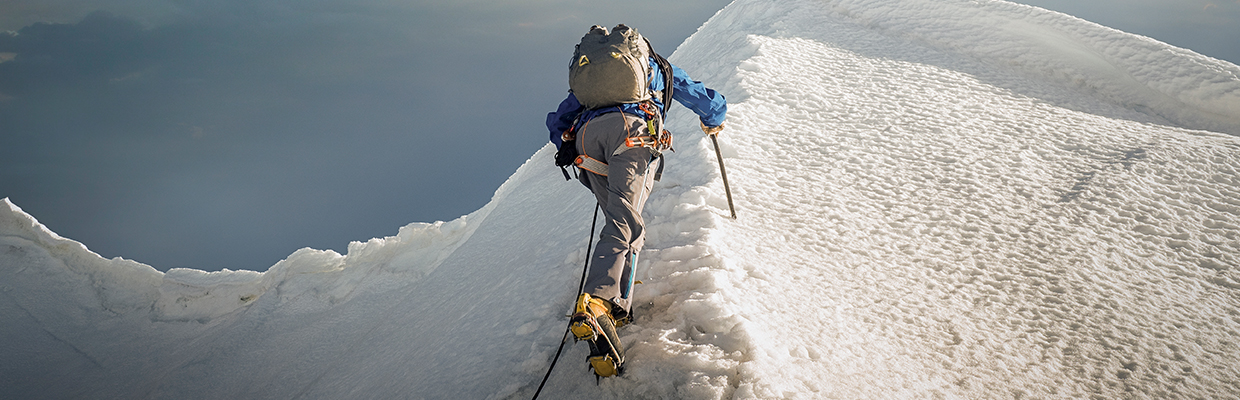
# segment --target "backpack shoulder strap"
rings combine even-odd
[[[655,60],[659,68],[664,79],[664,87],[662,93],[661,101],[663,104],[662,117],[666,117],[666,113],[671,106],[672,97],[674,89],[673,84],[674,80],[672,67],[666,59],[654,51],[652,46],[647,38],[643,37],[650,54]]]

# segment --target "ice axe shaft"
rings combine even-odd
[[[732,219],[736,219],[737,217],[733,202],[729,184],[722,156],[720,150],[717,138],[717,134],[708,134],[712,141],[718,161],[728,203]]]

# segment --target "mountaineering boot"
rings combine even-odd
[[[597,325],[601,332],[594,341],[590,342],[591,353],[587,358],[597,377],[608,377],[620,374],[623,370],[622,365],[624,361],[623,347],[616,332],[613,320],[609,317],[599,317]]]
[[[600,332],[593,326],[597,324],[597,320],[601,315],[611,320],[610,305],[605,299],[593,298],[589,293],[582,293],[578,298],[571,321],[571,331],[578,340],[582,340],[593,341]]]
[[[584,293],[579,296],[570,325],[570,330],[578,340],[587,340],[590,345],[590,353],[588,361],[598,377],[607,377],[619,374],[624,361],[623,354],[623,348],[615,329],[615,321],[611,313],[611,303]]]

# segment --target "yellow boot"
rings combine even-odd
[[[596,329],[597,321],[601,316],[613,321],[610,311],[611,309],[609,302],[605,300],[593,297],[587,293],[582,293],[579,297],[576,304],[570,328],[575,337],[579,340],[594,340],[599,333]]]
[[[615,361],[610,354],[603,354],[589,357],[588,360],[596,375],[600,377],[608,377],[618,375],[620,372],[619,366]]]
[[[591,352],[587,360],[598,377],[608,377],[621,374],[623,370],[624,356],[624,351],[611,318],[600,315],[595,326],[600,333],[596,335],[596,339],[590,342]]]
[[[602,377],[614,376],[621,373],[624,360],[624,351],[616,331],[616,322],[611,312],[612,308],[609,301],[591,296],[583,293],[578,298],[570,324],[570,330],[578,340],[585,340],[589,342],[591,353],[587,359],[597,376]]]

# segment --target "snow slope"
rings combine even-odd
[[[917,0],[738,0],[722,10],[679,48],[670,60],[729,97],[731,114],[722,142],[740,219],[730,221],[712,150],[686,109],[674,109],[668,128],[678,133],[677,150],[647,207],[648,246],[640,261],[637,321],[621,330],[631,358],[627,375],[596,384],[584,362],[585,345],[568,346],[543,398],[1228,398],[1240,393],[1240,138],[1240,79],[1240,67],[1038,8],[997,1]],[[346,255],[304,248],[265,272],[172,270],[165,274],[130,260],[107,260],[51,232],[6,199],[0,214],[0,393],[23,398],[529,398],[560,341],[585,257],[592,199],[577,183],[562,181],[547,146],[503,184],[487,206],[456,221],[405,225],[395,236],[352,243]]]

